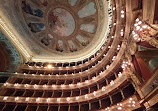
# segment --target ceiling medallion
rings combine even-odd
[[[48,19],[48,23],[50,28],[52,32],[59,36],[69,36],[74,32],[75,28],[75,22],[73,16],[66,10],[62,8],[56,8],[54,9],[49,12]]]

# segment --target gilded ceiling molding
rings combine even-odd
[[[31,58],[31,57],[28,52],[23,46],[21,43],[13,33],[11,32],[9,27],[6,27],[8,26],[4,23],[8,21],[3,21],[0,16],[0,27],[5,34],[6,34],[9,42],[9,40],[13,43],[11,44],[15,44],[13,45],[18,49],[20,49],[18,51],[22,52],[22,53],[26,60]]]

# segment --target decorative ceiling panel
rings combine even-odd
[[[108,2],[103,0],[100,1],[96,0],[90,0],[92,1],[84,0],[82,1],[78,0],[74,1],[70,0],[65,1],[63,0],[49,1],[51,0],[24,0],[26,1],[17,0],[11,1],[1,0],[4,4],[0,6],[1,10],[0,11],[0,23],[2,28],[7,34],[9,38],[14,44],[17,48],[28,61],[34,61],[38,62],[42,61],[53,62],[73,62],[81,60],[87,58],[99,50],[101,46],[105,43],[107,36],[109,32],[108,11]]]

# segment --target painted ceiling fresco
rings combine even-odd
[[[75,5],[77,4],[77,0],[76,2],[70,0],[65,6],[60,5],[60,2],[56,2],[56,4],[59,4],[59,6],[55,6],[50,8],[50,10],[48,7],[51,2],[41,0],[40,2],[36,3],[37,2],[27,1],[23,1],[22,4],[22,10],[27,24],[30,29],[34,34],[37,38],[40,38],[41,43],[53,50],[55,50],[61,52],[74,52],[80,50],[86,46],[87,44],[84,43],[86,39],[86,41],[91,41],[94,36],[96,28],[97,28],[97,15],[95,7],[96,7],[94,2],[88,2],[81,8],[75,11]],[[85,34],[86,33],[91,33],[94,35],[91,35],[91,39],[86,37],[87,36],[82,36],[83,39],[84,37],[84,40],[80,38],[76,39],[76,37],[80,32],[81,34],[83,30]],[[91,16],[90,18],[95,18],[88,25],[86,21],[81,21],[83,22],[79,23],[76,22],[80,22],[82,18],[88,17]],[[40,33],[44,34],[41,36],[39,36],[39,32]],[[69,6],[74,10],[69,10]],[[78,12],[77,17],[74,13]],[[40,7],[38,3],[42,5]],[[28,16],[32,16],[29,19]],[[79,27],[75,25],[80,25],[80,27]],[[45,21],[42,20],[44,17]],[[36,19],[38,19],[38,24]],[[70,41],[71,39],[71,42],[67,42]]]
[[[89,52],[90,53],[95,53],[103,43],[106,39],[106,35],[109,33],[106,31],[108,28],[108,10],[105,9],[107,5],[106,1],[101,1],[99,2],[95,0],[87,1],[89,0],[59,0],[55,1],[47,0],[19,0],[11,1],[1,0],[4,4],[0,6],[1,10],[0,12],[3,20],[2,20],[1,24],[5,23],[6,27],[4,28],[11,28],[11,36],[16,35],[14,40],[22,52],[23,51],[24,55],[31,59],[33,58],[36,59],[42,58],[44,59],[48,58],[52,60],[59,60],[69,58],[76,59],[74,58],[85,56],[90,56]],[[9,37],[12,39],[15,37]]]

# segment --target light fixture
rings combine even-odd
[[[124,14],[124,10],[121,10],[121,13]]]
[[[124,18],[124,15],[122,13],[121,18]]]
[[[52,87],[54,88],[56,85],[53,84]]]
[[[102,89],[102,91],[105,91],[105,86],[103,86]]]
[[[60,102],[60,98],[57,98],[57,102]]]
[[[113,56],[112,61],[114,61],[116,57],[117,56]]]
[[[139,30],[141,27],[140,26],[136,26],[136,30]]]
[[[41,68],[39,66],[35,66],[37,68]]]
[[[142,23],[142,21],[139,21],[138,24],[141,25]]]
[[[77,85],[80,85],[80,82],[78,82]]]
[[[109,65],[107,65],[106,68],[107,70],[109,67]]]
[[[95,80],[96,77],[94,77],[96,76],[92,77],[92,80]]]
[[[117,103],[117,106],[122,106],[121,102],[120,104],[118,103]]]
[[[25,100],[25,101],[29,101],[29,97],[28,96]]]
[[[2,100],[7,100],[8,98],[8,96],[6,96],[2,98],[4,99]]]
[[[137,18],[136,21],[137,23],[139,20],[139,18]]]
[[[80,97],[76,97],[76,100],[80,99],[78,98]]]
[[[36,100],[36,102],[39,102],[40,100],[39,96]]]
[[[131,105],[134,107],[135,107],[135,104]]]
[[[120,50],[120,45],[118,45],[117,50]]]
[[[44,84],[43,87],[46,87],[46,84]]]
[[[145,29],[147,28],[147,25],[143,25],[142,28]]]
[[[85,80],[85,83],[88,83],[88,80]]]
[[[49,69],[53,68],[52,67],[52,65],[50,64],[46,67]]]
[[[69,97],[65,99],[68,101],[70,101],[70,97]]]
[[[96,96],[96,91],[95,92],[94,90],[93,95]]]
[[[122,107],[118,107],[118,110],[122,110]]]
[[[140,28],[140,32],[141,31],[144,29]]]
[[[8,84],[8,82],[4,83],[4,86],[7,86]]]
[[[35,88],[38,86],[35,84],[32,86]]]
[[[105,110],[109,110],[111,108],[108,107],[106,108],[105,109]]]
[[[14,85],[15,87],[18,86],[18,83],[15,83]]]
[[[111,86],[114,85],[114,81],[112,79],[110,83]]]
[[[59,85],[62,87],[64,87],[64,84]]]
[[[85,98],[86,99],[88,99],[88,95],[86,93]]]
[[[118,77],[121,77],[122,75],[121,71],[120,73],[119,71]]]
[[[19,99],[19,97],[17,97],[16,96],[15,101],[18,101]]]
[[[139,25],[137,24],[136,22],[134,25],[135,27]]]
[[[101,75],[102,75],[102,71],[98,74]]]
[[[73,86],[73,84],[69,84],[69,86]]]
[[[28,85],[29,84],[25,84],[24,87],[27,87]]]
[[[50,102],[50,98],[47,98],[46,101],[49,102]]]

